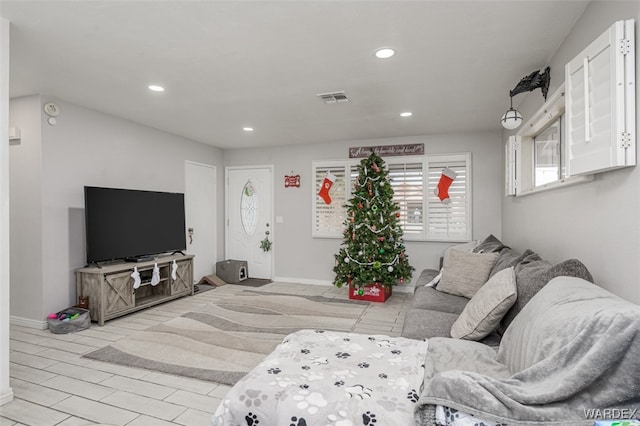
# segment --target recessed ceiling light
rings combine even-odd
[[[252,127],[243,127],[243,130],[246,132],[250,132],[254,131],[254,128]]]
[[[381,59],[384,59],[392,57],[395,53],[394,49],[388,48],[381,48],[377,50],[376,49],[375,56]]]
[[[153,91],[159,92],[163,92],[165,90],[164,87],[156,85],[149,85],[148,88]]]
[[[403,112],[399,114],[401,115],[399,116],[404,117],[410,117],[414,114],[411,112]]]

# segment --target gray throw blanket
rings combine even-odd
[[[429,339],[424,386],[415,414],[416,424],[430,424],[432,405],[443,405],[472,414],[484,420],[513,425],[547,424],[564,425],[594,425],[594,415],[610,412],[605,409],[617,409],[623,415],[640,415],[640,306],[628,302],[582,279],[569,277],[559,277],[550,281],[523,309],[508,328],[497,351],[479,343],[442,338]]]

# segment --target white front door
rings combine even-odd
[[[261,248],[261,242],[267,237],[273,243],[272,203],[273,191],[273,166],[261,166],[253,168],[226,168],[227,186],[225,195],[227,216],[226,251],[226,259],[243,260],[248,261],[248,277],[272,279],[272,250],[266,251]]]
[[[217,217],[216,213],[217,179],[215,166],[185,161],[185,201],[187,236],[187,253],[195,256],[193,262],[193,278],[196,283],[203,277],[214,273],[217,254],[217,238],[216,227]]]

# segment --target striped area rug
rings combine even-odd
[[[150,328],[133,336],[122,339],[108,346],[83,355],[88,358],[117,364],[154,370],[225,384],[233,385],[268,355],[288,334],[301,329],[317,329],[343,331],[351,331],[368,304],[339,301],[316,296],[308,297],[269,293],[242,292],[234,295],[225,295],[204,307]]]

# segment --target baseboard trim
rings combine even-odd
[[[334,284],[331,281],[325,280],[306,279],[302,278],[286,277],[275,277],[271,279],[275,282],[293,283],[308,284],[317,285],[330,286]]]
[[[4,393],[0,394],[0,406],[10,402],[14,399],[14,394],[11,388],[10,388]]]
[[[299,278],[287,277],[275,277],[271,279],[275,282],[294,283],[317,285],[329,286],[333,286],[333,282],[326,280],[320,280]],[[413,294],[415,289],[414,285],[401,284],[403,285],[397,285],[393,287],[393,292]]]
[[[20,317],[14,316],[10,316],[10,324],[15,326],[19,326],[36,329],[44,330],[48,328],[48,323],[45,321],[39,321],[31,319]]]
[[[396,293],[404,293],[413,294],[415,289],[412,285],[409,285],[404,284],[400,285],[395,285],[393,288],[393,292]]]

